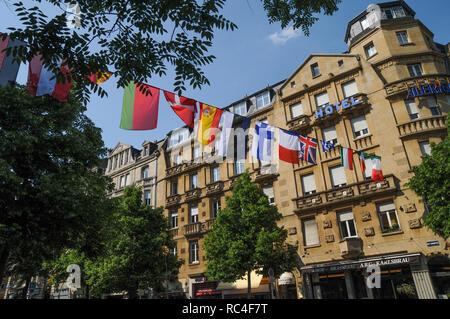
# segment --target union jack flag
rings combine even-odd
[[[316,161],[316,153],[318,144],[318,140],[313,138],[307,137],[300,135],[299,137],[301,145],[301,149],[300,154],[301,152],[301,157],[303,160],[308,162],[312,164],[317,164]]]

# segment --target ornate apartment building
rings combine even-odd
[[[117,188],[111,195],[118,196],[127,184],[144,185],[144,191],[150,191],[150,205],[163,206],[171,224],[173,236],[177,243],[176,255],[185,262],[180,270],[178,283],[171,285],[171,295],[181,294],[189,298],[217,298],[238,296],[246,294],[246,282],[226,283],[210,280],[205,276],[206,262],[202,243],[213,221],[225,204],[225,197],[230,195],[236,178],[248,168],[254,182],[258,184],[283,216],[279,224],[288,230],[288,242],[298,246],[300,265],[290,273],[282,274],[277,284],[278,295],[285,298],[438,298],[448,294],[450,287],[450,266],[446,242],[421,223],[421,218],[429,209],[405,184],[412,177],[411,168],[421,163],[421,155],[430,152],[430,143],[440,143],[446,135],[445,119],[450,107],[449,45],[434,43],[434,34],[415,17],[415,12],[403,1],[393,1],[370,6],[348,24],[345,39],[349,51],[343,54],[313,54],[287,79],[233,103],[225,109],[251,119],[252,129],[255,120],[336,144],[335,148],[325,153],[317,145],[317,166],[300,160],[299,166],[279,161],[267,167],[251,160],[248,151],[246,160],[226,161],[218,157],[216,148],[200,146],[186,127],[174,130],[158,143],[144,143],[142,152],[120,142],[110,154],[106,174],[113,177]],[[363,172],[355,153],[353,170],[343,169],[340,158],[340,146],[381,157],[384,182],[371,180],[371,161],[366,161],[367,170]],[[252,292],[257,297],[269,297],[268,280],[260,276],[252,276]],[[367,269],[379,265],[380,286],[370,288],[366,285]]]

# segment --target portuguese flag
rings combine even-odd
[[[120,128],[127,130],[151,130],[157,128],[158,113],[160,89],[148,85],[135,82],[130,82],[130,84],[125,88],[123,102],[121,121]],[[149,93],[146,95],[145,89]]]

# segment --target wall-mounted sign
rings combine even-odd
[[[352,97],[339,102],[332,105],[328,105],[322,108],[315,111],[316,120],[317,119],[324,117],[325,115],[329,115],[340,111],[340,109],[344,110],[356,105],[360,104],[362,102]]]
[[[447,84],[435,85],[422,85],[414,87],[409,88],[408,93],[406,99],[411,98],[430,95],[439,94],[443,94],[450,93],[450,83],[445,83]]]
[[[439,246],[439,241],[429,241],[425,244],[427,244],[427,247],[438,246]]]

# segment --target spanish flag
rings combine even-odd
[[[197,132],[197,140],[204,145],[212,144],[215,139],[215,134],[218,127],[223,110],[201,103],[200,103],[200,114]]]
[[[90,81],[94,83],[95,84],[99,85],[107,81],[112,75],[112,73],[108,72],[98,72],[91,74],[89,77]]]

